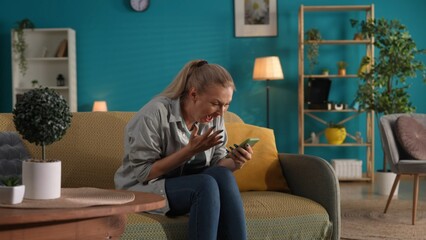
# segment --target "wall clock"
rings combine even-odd
[[[149,0],[130,0],[130,4],[133,10],[140,12],[146,10],[148,8],[149,4]]]

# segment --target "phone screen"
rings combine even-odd
[[[252,147],[261,139],[258,138],[249,138],[245,140],[238,146],[244,147],[247,143],[248,144]]]

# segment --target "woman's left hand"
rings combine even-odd
[[[251,160],[252,154],[253,154],[253,150],[249,144],[244,145],[246,146],[241,147],[237,145],[235,148],[231,148],[231,150],[228,155],[233,161],[234,162],[235,170],[240,169],[242,168],[247,161]]]

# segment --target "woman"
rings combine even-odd
[[[210,64],[203,60],[196,60],[187,63],[174,80],[162,93],[144,106],[127,125],[125,139],[125,154],[122,166],[117,171],[115,177],[116,188],[137,191],[151,192],[160,194],[167,199],[167,206],[155,212],[169,216],[183,215],[189,213],[189,220],[188,233],[189,239],[246,239],[246,231],[244,211],[236,182],[231,172],[241,168],[250,158],[253,152],[251,146],[237,147],[228,153],[225,147],[227,137],[224,127],[223,113],[228,109],[235,88],[231,75],[222,67],[215,64]]]

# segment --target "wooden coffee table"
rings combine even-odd
[[[90,239],[118,239],[124,231],[127,220],[127,214],[157,209],[165,206],[165,199],[161,196],[155,194],[139,192],[133,192],[135,195],[135,200],[129,203],[118,205],[110,205],[65,209],[34,209],[4,208],[0,207],[0,240],[18,240],[29,239],[33,240],[66,239],[73,239],[77,240]]]

